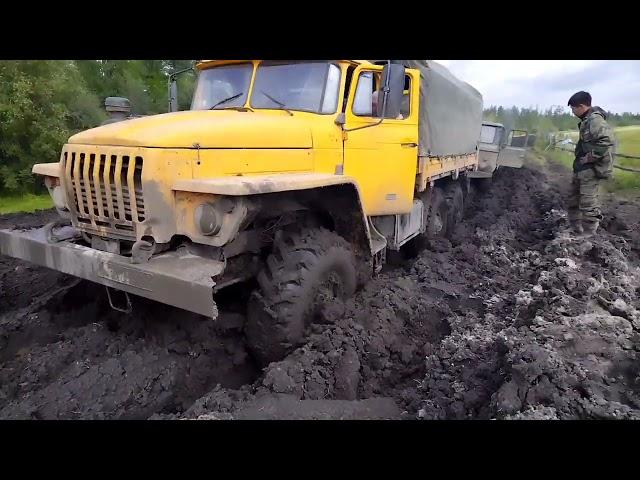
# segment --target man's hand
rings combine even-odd
[[[582,165],[593,163],[595,160],[591,152],[590,152],[585,155],[579,158],[579,163]]]

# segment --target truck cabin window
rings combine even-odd
[[[243,106],[246,102],[249,90],[253,68],[253,64],[241,64],[225,65],[201,71],[198,80],[192,103],[191,110],[205,110],[213,108],[220,109]]]
[[[372,72],[362,72],[359,76],[352,108],[354,115],[367,117],[380,118],[382,107],[380,91],[381,89],[381,74]],[[400,120],[408,118],[410,114],[410,78],[407,74],[405,77],[405,82],[400,115],[395,118]]]
[[[304,111],[323,114],[330,114],[335,113],[338,105],[341,72],[339,66],[325,62],[307,62],[287,63],[263,62],[258,67],[251,96],[251,107],[255,109],[282,109]]]
[[[527,139],[527,132],[518,130],[512,130],[509,134],[507,141],[507,145],[513,147],[518,147],[522,148],[526,147]]]
[[[482,125],[480,138],[480,142],[483,143],[490,144],[497,143],[497,138],[498,128],[494,126],[488,125]]]

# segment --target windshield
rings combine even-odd
[[[201,71],[191,107],[192,110],[201,110],[210,109],[215,106],[215,109],[220,109],[232,107],[239,107],[245,104],[248,93],[253,69],[253,65],[249,63],[247,64],[238,64],[222,66]]]
[[[334,113],[337,109],[340,80],[340,69],[336,65],[323,62],[293,63],[286,64],[270,62],[265,62],[259,66],[256,74],[251,101],[251,108],[299,110],[327,114]]]
[[[338,105],[341,71],[337,65],[326,62],[313,62],[287,63],[270,61],[261,63],[258,67],[253,87],[250,105],[253,109],[276,109],[305,111],[324,114],[331,114],[336,112]],[[243,64],[227,65],[201,70],[192,104],[192,110],[235,108],[243,106],[247,103],[247,97],[250,87],[253,64]]]

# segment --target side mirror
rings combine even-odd
[[[169,112],[174,112],[178,111],[178,94],[177,77],[182,74],[193,70],[193,66],[176,72],[169,75],[168,84],[168,88]]]
[[[384,66],[382,75],[383,85],[381,96],[378,101],[382,107],[381,118],[390,118],[394,119],[400,116],[403,97],[405,74],[405,69],[402,65],[390,63]]]
[[[341,126],[345,125],[346,121],[346,117],[344,112],[340,112],[335,119],[335,124],[339,126]]]
[[[178,111],[178,91],[177,82],[175,76],[170,80],[169,93],[169,112],[174,112]]]

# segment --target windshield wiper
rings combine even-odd
[[[217,109],[218,110],[235,110],[244,112],[249,111],[253,112],[254,111],[251,107],[243,106],[228,106],[226,107],[225,107]]]
[[[262,90],[261,89],[261,93],[275,103],[281,106],[282,107],[281,109],[285,111],[291,116],[293,116],[292,112],[286,108],[286,105],[282,102],[274,98],[273,97]]]
[[[222,104],[235,99],[241,96],[245,92],[241,92],[239,93],[224,99],[218,102],[209,109],[212,110],[216,107]]]

